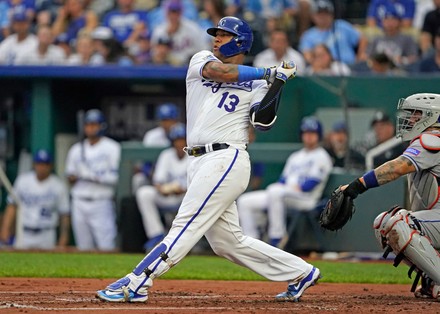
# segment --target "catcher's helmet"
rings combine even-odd
[[[323,135],[323,130],[321,122],[315,117],[311,116],[307,116],[309,117],[304,117],[301,122],[300,129],[300,134],[301,136],[303,132],[316,132],[318,135],[320,140],[322,139]]]
[[[97,135],[100,136],[104,135],[105,131],[107,127],[103,113],[100,110],[96,109],[90,109],[85,113],[84,120],[84,124],[92,123],[96,123],[100,124],[100,129]]]
[[[396,137],[400,137],[405,141],[411,140],[420,134],[429,127],[433,126],[440,127],[440,94],[426,93],[417,93],[419,94],[414,94],[404,99],[400,99],[397,106],[397,126]]]
[[[174,125],[173,125],[170,130],[169,135],[170,140],[173,141],[180,138],[186,139],[186,126],[182,123],[178,123]]]
[[[228,16],[221,19],[218,23],[217,27],[207,29],[208,34],[215,37],[217,30],[223,30],[235,35],[233,39],[219,48],[220,51],[224,56],[229,57],[236,55],[240,53],[249,53],[253,42],[253,34],[251,29],[249,25],[244,21],[238,18],[230,16]]]
[[[172,103],[167,103],[160,105],[157,111],[157,119],[160,120],[168,120],[166,119],[174,120],[178,118],[178,109],[176,105]]]

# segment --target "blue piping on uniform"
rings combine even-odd
[[[217,184],[209,194],[204,201],[201,206],[188,222],[172,243],[168,249],[167,251],[167,255],[173,247],[177,242],[179,239],[189,226],[195,219],[200,213],[205,206],[208,201],[215,192],[220,185],[228,174],[234,165],[238,155],[239,150],[237,149],[236,148],[236,152],[232,162],[220,180]],[[152,270],[154,272],[157,268],[161,262],[161,260],[159,260],[156,264]]]

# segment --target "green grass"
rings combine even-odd
[[[76,278],[119,278],[130,272],[144,257],[140,254],[101,254],[79,253],[36,253],[14,252],[0,252],[0,277],[53,277]],[[322,282],[343,283],[375,283],[410,284],[411,280],[407,276],[408,267],[403,264],[396,268],[392,266],[390,262],[334,262],[317,260],[309,262],[320,268],[323,275]],[[184,260],[160,278],[169,279],[227,280],[265,280],[264,278],[243,267],[234,264],[222,258],[211,256],[187,256]]]

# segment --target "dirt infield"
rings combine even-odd
[[[226,281],[156,280],[147,303],[137,304],[109,303],[100,301],[94,297],[95,291],[106,286],[112,280],[17,278],[0,278],[0,313],[39,313],[43,312],[58,313],[115,313],[119,314],[130,313],[255,313],[316,313],[418,313],[440,313],[440,303],[414,298],[407,285],[338,284],[321,283],[309,289],[299,303],[277,302],[273,299],[274,294],[283,291],[286,287],[285,283]]]

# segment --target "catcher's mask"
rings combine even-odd
[[[424,93],[420,93],[409,96],[405,99],[400,99],[397,106],[396,137],[400,137],[405,141],[411,140],[423,132],[429,127],[433,126],[440,127],[440,94]]]
[[[207,33],[215,38],[217,30],[223,30],[232,34],[235,35],[231,41],[221,46],[218,50],[226,57],[231,57],[240,53],[249,54],[253,41],[253,34],[251,29],[249,25],[244,21],[238,18],[230,16],[228,16],[221,19],[218,23],[217,27],[207,29]]]

